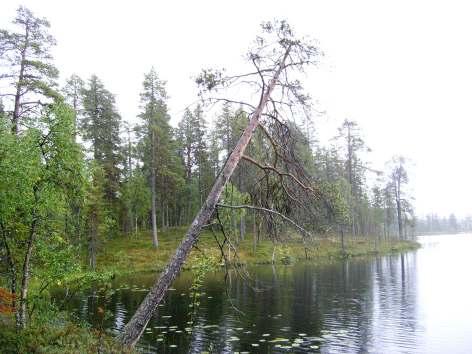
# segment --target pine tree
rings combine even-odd
[[[177,161],[171,158],[172,153],[177,151],[172,151],[172,130],[169,124],[170,117],[167,112],[166,99],[165,82],[160,80],[155,70],[152,68],[149,73],[145,75],[141,96],[142,112],[139,117],[142,119],[142,123],[137,130],[140,141],[139,148],[140,157],[144,164],[144,169],[150,178],[151,200],[151,213],[152,233],[153,247],[158,248],[157,225],[157,191],[158,184],[163,191],[168,181],[166,177],[171,173],[172,164]],[[163,226],[165,226],[165,210],[161,210],[161,214],[163,221]],[[161,195],[161,208],[165,207],[164,195]]]
[[[5,123],[4,121],[6,117],[5,108],[3,102],[3,101],[0,96],[0,124],[4,124]]]
[[[203,112],[201,107],[199,104],[195,109],[193,114],[194,120],[194,131],[195,139],[194,156],[196,168],[196,172],[198,181],[199,201],[198,205],[201,206],[213,183],[215,176],[212,171],[209,153],[209,148],[206,142],[207,138],[206,132],[207,128],[206,122],[203,116]]]
[[[96,265],[97,253],[104,235],[108,232],[106,219],[107,213],[105,199],[105,186],[106,182],[104,178],[104,171],[97,161],[92,161],[89,167],[90,180],[88,184],[86,192],[85,215],[87,219],[86,226],[88,245],[89,267],[95,271]]]
[[[71,105],[75,113],[74,130],[75,132],[77,129],[77,123],[80,114],[83,108],[82,105],[82,99],[85,83],[77,74],[72,74],[66,81],[66,83],[62,90],[62,92],[67,103]]]
[[[122,161],[121,151],[120,130],[121,117],[117,112],[115,106],[115,100],[113,95],[105,89],[103,83],[99,80],[97,76],[93,75],[89,80],[88,85],[83,91],[83,115],[81,123],[81,129],[82,135],[85,141],[91,143],[91,150],[93,154],[93,159],[100,165],[104,172],[105,177],[105,197],[110,208],[114,206],[118,198],[118,192],[120,180],[120,164]]]
[[[55,66],[51,64],[51,47],[56,44],[55,40],[48,32],[50,25],[46,19],[35,17],[29,9],[21,6],[17,11],[17,15],[13,23],[18,27],[18,31],[12,32],[5,30],[0,30],[0,67],[5,68],[6,72],[0,73],[0,79],[4,80],[12,87],[12,91],[2,94],[10,99],[12,108],[9,113],[12,124],[12,131],[17,135],[19,131],[19,126],[23,120],[32,118],[39,113],[41,107],[52,98],[57,98],[58,94],[55,89],[58,72]]]
[[[394,199],[396,207],[398,228],[398,232],[400,239],[406,238],[405,227],[405,221],[404,216],[406,219],[405,213],[408,209],[408,203],[406,197],[405,190],[405,186],[409,180],[407,171],[405,167],[406,163],[406,159],[401,156],[395,157],[390,161],[390,184]]]
[[[362,219],[364,216],[362,212],[362,207],[366,197],[364,188],[365,184],[365,173],[366,167],[361,163],[360,153],[364,151],[369,151],[359,132],[359,128],[357,123],[346,119],[338,130],[338,135],[334,138],[340,142],[342,151],[344,151],[345,157],[344,163],[345,165],[345,175],[351,191],[349,204],[351,209],[351,231],[353,235],[358,234],[362,232]]]
[[[184,196],[185,200],[183,207],[185,210],[185,223],[189,222],[197,206],[200,207],[203,199],[213,179],[210,169],[208,152],[205,140],[205,134],[206,124],[204,120],[201,107],[198,105],[193,112],[187,109],[178,125],[177,134],[177,142],[179,146],[179,152],[185,171],[185,186],[186,192]]]
[[[215,124],[215,136],[218,138],[220,146],[220,150],[224,151],[224,159],[228,156],[237,141],[241,131],[237,132],[236,131],[235,123],[237,115],[233,112],[229,103],[225,103],[222,108],[222,112],[217,118]]]

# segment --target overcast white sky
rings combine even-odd
[[[116,94],[119,109],[124,119],[133,120],[138,111],[138,98],[144,73],[154,66],[162,79],[168,81],[169,105],[174,122],[179,119],[185,106],[197,100],[192,78],[204,67],[225,67],[236,71],[242,61],[242,56],[257,33],[260,21],[278,18],[287,19],[297,33],[309,35],[317,39],[325,55],[319,67],[311,73],[306,89],[318,102],[318,109],[327,113],[317,118],[316,125],[322,138],[334,134],[334,129],[346,118],[356,120],[361,126],[365,140],[372,150],[370,157],[374,167],[379,167],[394,154],[403,154],[415,163],[412,184],[418,215],[434,211],[446,215],[453,211],[459,215],[472,214],[471,165],[472,102],[470,98],[472,82],[472,22],[470,18],[472,8],[468,1],[445,0],[349,1],[321,0],[315,1],[142,1],[105,1],[1,0],[0,5],[0,28],[5,28],[14,16],[17,7],[22,3],[36,14],[48,18],[58,45],[54,52],[56,64],[64,78],[75,72],[85,78],[96,72],[109,90]]]

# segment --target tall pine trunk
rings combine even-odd
[[[398,220],[399,236],[400,239],[403,239],[403,222],[402,218],[401,201],[400,182],[397,182],[396,198],[397,216]]]
[[[152,235],[153,247],[156,248],[158,247],[157,225],[156,212],[157,214],[156,205],[157,194],[156,191],[156,158],[155,153],[156,155],[155,148],[155,133],[153,128],[151,126],[152,132],[152,146],[151,177],[151,213],[152,231]]]
[[[12,133],[18,136],[19,130],[19,126],[18,128],[19,123],[21,103],[20,104],[21,96],[21,90],[23,86],[24,74],[25,69],[26,51],[26,47],[28,46],[29,36],[29,32],[27,30],[25,40],[25,46],[21,53],[21,61],[20,68],[16,90],[14,104],[14,109],[12,117]]]

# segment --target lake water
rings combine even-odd
[[[250,270],[251,279],[243,279],[231,273],[225,281],[223,273],[209,274],[204,286],[200,308],[191,316],[189,289],[192,280],[191,273],[184,273],[173,286],[158,314],[154,316],[139,343],[139,348],[145,353],[225,353],[240,352],[265,353],[472,353],[472,235],[445,235],[418,238],[423,247],[417,251],[403,254],[366,259],[355,259],[318,267],[306,264],[273,267],[261,266]],[[69,307],[78,317],[97,327],[116,332],[121,330],[141,301],[156,277],[143,275],[116,280],[113,286],[116,291],[106,299],[93,289],[74,298]],[[103,318],[98,311],[99,306],[106,310]]]

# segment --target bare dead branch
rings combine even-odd
[[[298,230],[299,230],[303,237],[304,237],[308,236],[310,239],[314,239],[311,233],[295,222],[295,221],[288,217],[283,214],[271,209],[260,207],[249,205],[230,205],[218,203],[217,206],[220,207],[235,209],[246,209],[262,211],[268,213],[278,216],[292,225]]]
[[[295,182],[302,188],[305,190],[312,192],[316,197],[318,195],[317,191],[311,187],[306,185],[300,181],[297,177],[290,173],[284,172],[283,172],[272,166],[268,165],[263,165],[250,157],[246,155],[243,155],[242,158],[243,159],[249,162],[250,162],[258,167],[263,170],[268,170],[272,171],[281,176],[285,176],[289,177]]]

